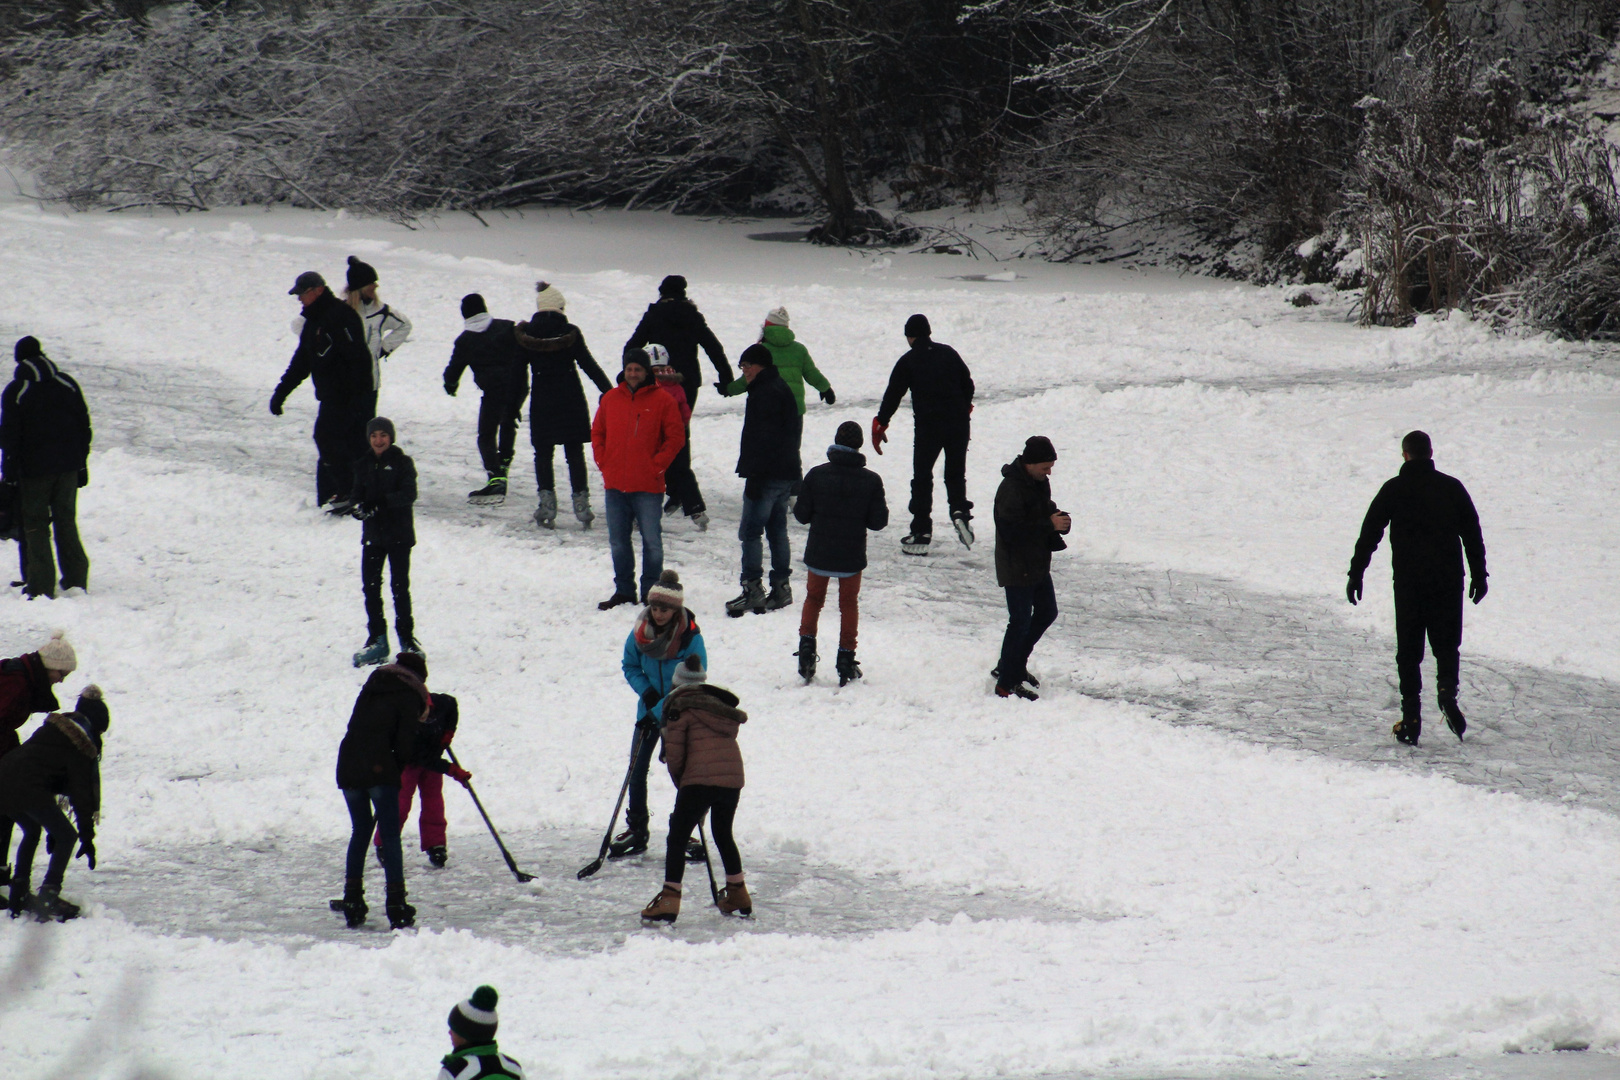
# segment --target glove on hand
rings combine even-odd
[[[458,388],[457,385],[449,382],[445,382],[444,387],[446,394],[450,396],[456,396]]]
[[[1487,580],[1483,577],[1471,578],[1468,595],[1471,601],[1476,605],[1487,595],[1488,589]]]
[[[873,449],[878,455],[882,455],[882,445],[886,438],[887,425],[874,418],[871,427],[872,434],[871,441]]]
[[[355,519],[363,521],[373,518],[380,507],[374,502],[363,502],[354,505],[350,512]]]
[[[87,859],[87,864],[90,869],[94,870],[96,866],[96,853],[94,844],[91,838],[86,837],[81,842],[76,857],[82,857]]]
[[[77,487],[82,488],[88,486],[89,480],[89,469],[86,467],[79,470],[77,482]]]
[[[1346,591],[1347,599],[1351,605],[1357,605],[1362,596],[1363,592],[1363,579],[1359,576],[1351,576],[1348,581]]]
[[[464,786],[468,785],[473,775],[467,770],[457,765],[452,765],[447,769],[446,774]]]
[[[663,696],[655,689],[649,688],[641,694],[641,701],[649,712],[651,712]]]
[[[714,388],[720,396],[725,397],[730,395],[727,386],[724,382],[718,381],[712,384]]]
[[[835,393],[831,387],[819,393],[823,402],[829,405],[834,405],[836,401],[836,397]]]
[[[274,394],[270,400],[269,405],[269,411],[274,416],[279,416],[283,415],[283,407],[285,399],[281,394]]]

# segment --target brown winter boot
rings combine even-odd
[[[718,906],[722,914],[730,915],[734,913],[744,916],[750,916],[752,912],[751,897],[744,883],[728,883],[721,891],[718,898]]]
[[[681,893],[679,889],[666,884],[647,906],[643,908],[640,914],[643,921],[674,923],[680,911]]]

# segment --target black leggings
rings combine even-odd
[[[577,493],[587,491],[587,475],[584,454],[584,443],[563,443],[563,447],[568,468],[571,491]],[[538,491],[555,491],[555,484],[553,460],[556,444],[535,444],[535,471]]]
[[[25,894],[29,892],[33,861],[41,832],[47,833],[51,838],[49,863],[41,885],[61,886],[68,863],[72,860],[79,833],[53,801],[28,806],[16,817],[16,825],[22,836],[18,845],[11,887]]]
[[[732,827],[741,789],[702,785],[689,785],[680,789],[669,822],[666,856],[666,882],[681,883],[686,864],[685,851],[687,842],[705,814],[709,814],[713,840],[727,875],[739,875],[742,871],[740,856],[733,837]]]

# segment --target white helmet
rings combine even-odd
[[[669,350],[661,344],[653,343],[647,346],[647,351],[651,367],[671,366]]]

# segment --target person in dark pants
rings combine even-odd
[[[321,276],[311,270],[299,275],[289,293],[298,297],[303,307],[298,346],[270,400],[270,413],[281,416],[286,399],[306,378],[311,379],[319,406],[314,428],[318,457],[316,479],[317,503],[339,514],[348,512],[347,496],[354,486],[353,464],[366,452],[366,424],[375,413],[376,400],[371,353],[366,343],[366,329],[359,313],[330,292]]]
[[[748,714],[737,708],[738,697],[730,691],[707,685],[704,664],[693,655],[675,671],[676,688],[666,697],[663,759],[678,790],[675,806],[670,816],[663,888],[640,913],[644,921],[673,923],[679,915],[688,839],[707,814],[712,835],[724,868],[726,885],[716,900],[722,914],[752,915],[752,906],[733,832],[734,819],[745,777],[737,735]]]
[[[417,495],[417,479],[413,461],[395,443],[395,427],[387,417],[375,417],[366,428],[371,452],[355,466],[354,490],[349,499],[353,515],[363,521],[361,577],[368,625],[368,644],[352,659],[356,667],[382,662],[388,656],[387,627],[381,591],[384,562],[388,564],[395,619],[395,631],[402,653],[424,654],[415,636],[409,581],[411,550],[415,543],[413,508]]]
[[[666,569],[649,591],[647,604],[624,643],[620,667],[628,684],[638,695],[635,733],[632,741],[637,753],[630,774],[625,830],[613,839],[608,853],[612,859],[645,851],[649,840],[648,773],[659,741],[663,698],[673,689],[675,672],[686,658],[695,656],[706,665],[706,647],[694,614],[684,605],[684,590],[675,571]]]
[[[346,854],[344,894],[341,907],[349,928],[360,926],[367,916],[363,885],[366,854],[375,828],[381,835],[380,851],[386,882],[386,911],[391,929],[414,925],[415,908],[407,904],[400,837],[399,799],[402,771],[414,757],[416,741],[431,708],[426,661],[417,653],[400,653],[394,662],[371,673],[356,699],[337,757],[336,782],[344,797],[351,819],[352,830]]]
[[[748,612],[762,613],[791,605],[791,551],[787,528],[788,504],[801,475],[799,448],[803,421],[790,390],[775,369],[769,349],[757,343],[746,348],[738,361],[748,388],[736,473],[745,479],[743,506],[738,535],[742,545],[741,594],[725,604],[728,616],[739,617]],[[764,573],[762,536],[768,537],[771,551],[770,590],[767,595],[761,579]]]
[[[76,653],[62,632],[58,630],[39,651],[0,661],[0,761],[21,745],[17,731],[33,714],[57,712],[61,708],[52,688],[76,668]],[[10,817],[0,814],[0,885],[6,885],[10,878],[9,856],[14,823]]]
[[[100,761],[103,737],[111,723],[100,689],[91,684],[81,694],[72,713],[55,713],[18,749],[0,759],[0,813],[15,821],[22,834],[10,883],[9,909],[13,917],[30,912],[41,921],[71,919],[79,914],[79,907],[61,898],[60,892],[67,866],[77,851],[93,871],[97,863],[93,832],[100,807]],[[49,837],[50,860],[37,897],[30,892],[32,865],[41,832]],[[77,830],[58,806],[58,797],[66,797],[77,824]]]
[[[800,676],[808,682],[815,675],[817,625],[826,597],[830,578],[839,581],[840,634],[836,666],[840,687],[862,676],[855,657],[858,623],[858,596],[867,559],[866,532],[884,529],[889,519],[882,478],[865,467],[865,457],[859,453],[863,439],[860,425],[848,420],[838,427],[833,445],[827,449],[827,462],[808,471],[793,511],[798,521],[810,526],[804,557],[807,578],[806,597],[801,616],[798,656]]]
[[[1366,512],[1348,572],[1347,598],[1353,606],[1362,598],[1364,573],[1387,527],[1390,535],[1396,623],[1397,661],[1402,716],[1392,730],[1397,741],[1416,746],[1421,733],[1421,665],[1426,637],[1435,657],[1438,703],[1451,731],[1461,740],[1467,724],[1458,704],[1463,607],[1463,557],[1466,553],[1469,573],[1468,596],[1476,606],[1488,593],[1486,557],[1478,514],[1462,482],[1434,469],[1431,438],[1422,431],[1410,431],[1401,441],[1403,464],[1398,475],[1384,484]]]
[[[914,314],[906,322],[904,332],[910,349],[896,363],[872,426],[872,449],[881,455],[889,422],[906,394],[911,393],[914,416],[914,456],[910,506],[912,531],[901,541],[904,554],[926,555],[931,542],[934,466],[942,451],[944,455],[944,480],[951,519],[960,542],[970,548],[975,538],[970,524],[973,504],[966,497],[965,462],[970,436],[970,417],[975,387],[969,370],[955,349],[932,341],[930,324],[924,315]]]
[[[584,447],[592,439],[591,416],[578,374],[582,370],[603,395],[614,387],[590,352],[581,329],[569,321],[565,313],[565,298],[558,288],[542,281],[537,284],[535,317],[515,329],[516,338],[531,369],[533,388],[529,418],[539,502],[533,518],[538,528],[553,529],[559,506],[555,493],[554,460],[556,446],[562,445],[569,473],[572,511],[582,528],[589,528],[595,517],[591,507]]]
[[[709,519],[700,486],[691,465],[691,406],[684,388],[684,377],[669,362],[668,350],[655,342],[646,348],[653,375],[658,385],[676,404],[681,414],[685,441],[666,472],[665,478],[668,497],[663,512],[667,517],[679,510],[683,511],[701,531],[706,531]]]
[[[694,303],[686,297],[687,281],[682,275],[669,275],[659,285],[659,300],[649,306],[625,346],[626,350],[643,348],[650,343],[662,344],[668,350],[671,365],[680,373],[689,406],[694,408],[701,383],[701,373],[697,359],[698,347],[702,347],[717,372],[716,390],[724,396],[734,377],[723,347]]]
[[[1042,435],[1027,438],[1023,452],[1003,468],[993,508],[996,533],[995,557],[998,585],[1004,588],[1009,617],[997,666],[992,673],[996,679],[996,696],[1036,700],[1038,696],[1030,687],[1039,685],[1026,668],[1033,648],[1056,619],[1057,607],[1050,565],[1052,552],[1067,547],[1061,537],[1071,529],[1071,517],[1056,507],[1051,498],[1049,478],[1057,456],[1051,441]]]
[[[0,478],[18,483],[18,502],[22,531],[24,594],[28,597],[55,597],[59,561],[62,589],[87,588],[89,565],[76,525],[77,490],[88,483],[87,461],[92,437],[90,417],[80,386],[45,355],[37,339],[26,335],[15,344],[15,376],[0,396]]]
[[[491,317],[483,297],[475,293],[463,296],[460,307],[465,327],[454,343],[451,358],[442,376],[446,394],[456,396],[462,372],[470,368],[475,383],[482,393],[477,425],[477,447],[488,479],[485,486],[469,493],[468,501],[476,505],[499,505],[504,502],[522,407],[529,390],[527,362],[515,339],[513,321]]]

